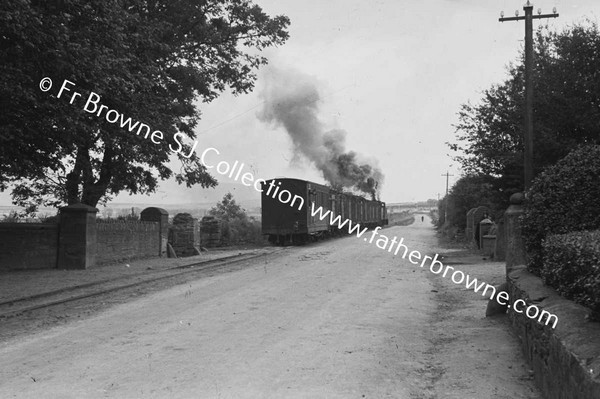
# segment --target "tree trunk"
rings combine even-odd
[[[67,204],[70,205],[81,202],[80,191],[79,186],[81,182],[81,177],[83,166],[85,163],[85,158],[89,157],[88,150],[83,146],[78,146],[75,164],[73,170],[67,174],[66,178],[65,189],[67,197],[66,200]]]
[[[85,178],[83,184],[82,203],[90,206],[95,207],[106,193],[112,178],[113,152],[111,148],[107,147],[105,150],[100,171],[98,180],[94,181],[91,164],[89,164],[89,167],[86,173],[84,173]]]

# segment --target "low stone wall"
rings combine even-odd
[[[99,222],[96,224],[97,234],[97,244],[96,261],[98,265],[110,263],[129,259],[158,256],[159,252],[159,235],[160,231],[158,222],[139,221],[112,221],[110,222]]]
[[[537,384],[547,399],[600,399],[600,323],[586,321],[585,316],[589,311],[584,307],[561,297],[552,289],[543,285],[541,279],[526,271],[524,267],[518,267],[508,275],[511,310],[515,300],[522,299],[529,305],[533,304],[557,316],[558,322],[554,330],[551,323],[546,326],[521,314],[510,311],[509,316],[514,330],[520,339],[524,355],[532,366]]]
[[[56,267],[58,250],[58,225],[47,223],[0,223],[0,270],[12,270],[43,269]]]

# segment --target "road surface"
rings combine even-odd
[[[534,388],[505,321],[484,319],[485,301],[464,290],[457,291],[437,276],[356,237],[347,237],[286,249],[277,259],[253,261],[243,270],[209,277],[130,301],[91,317],[4,343],[0,347],[0,398],[36,398],[422,398],[540,398]],[[420,218],[412,226],[384,228],[384,235],[403,237],[410,249],[429,255],[439,250],[428,217],[421,223]],[[456,311],[456,317],[446,317]]]

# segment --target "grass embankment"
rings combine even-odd
[[[392,213],[388,215],[388,219],[389,223],[388,223],[391,227],[392,225],[399,226],[406,226],[411,224],[415,222],[415,217],[413,214],[406,212],[402,212],[400,213]]]

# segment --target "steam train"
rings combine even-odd
[[[278,245],[293,244],[301,244],[327,236],[348,233],[348,223],[340,230],[337,223],[331,224],[331,220],[339,216],[342,223],[347,219],[351,221],[352,225],[360,224],[361,229],[365,227],[372,228],[388,224],[386,205],[383,201],[369,200],[362,197],[334,190],[327,186],[303,180],[290,178],[280,178],[261,182],[262,226],[262,234],[267,235],[270,242]],[[320,215],[324,215],[327,211],[331,211],[330,215],[321,219]],[[320,207],[322,212],[314,212]]]

